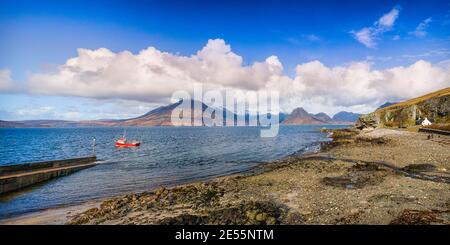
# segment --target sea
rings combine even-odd
[[[27,213],[60,206],[79,204],[85,202],[133,192],[137,193],[154,189],[163,186],[170,186],[204,180],[246,171],[259,165],[291,155],[317,151],[321,143],[330,140],[320,129],[345,127],[334,125],[281,125],[277,136],[270,138],[260,138],[260,127],[126,127],[46,128],[22,128],[0,129],[0,166],[30,162],[71,158],[88,156],[95,154],[98,160],[96,166],[76,172],[68,176],[58,178],[15,192],[0,197],[0,219],[8,218]],[[143,142],[139,148],[115,148],[114,141],[125,133],[129,141],[135,139]],[[95,153],[92,146],[95,137]]]

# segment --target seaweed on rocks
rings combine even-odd
[[[271,202],[264,202],[244,201],[239,204],[221,208],[213,209],[204,213],[198,214],[183,214],[173,217],[169,217],[162,220],[157,224],[168,225],[219,225],[217,224],[226,225],[269,225],[280,224],[280,223],[285,212],[283,208]]]

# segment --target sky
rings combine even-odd
[[[331,115],[342,110],[364,113],[370,112],[386,101],[399,101],[450,86],[450,2],[446,1],[268,1],[128,1],[41,1],[1,0],[0,5],[0,120],[53,119],[78,120],[135,117],[149,110],[168,103],[172,93],[180,89],[188,90],[193,84],[202,83],[208,88],[235,89],[246,91],[275,90],[280,91],[282,111],[289,112],[298,106],[314,113],[325,112]]]

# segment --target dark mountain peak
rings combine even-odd
[[[182,100],[179,101],[165,106],[161,106],[148,112],[143,115],[136,118],[142,118],[156,114],[160,114],[168,111],[172,111],[175,108],[182,103]]]
[[[149,116],[163,114],[170,112],[183,103],[183,99],[180,100],[176,102],[165,106],[161,106],[148,112],[145,114],[136,118],[136,119],[140,118],[144,118]],[[205,104],[201,102],[191,99],[190,101],[191,103],[191,108],[195,108],[197,106],[201,103],[202,109],[203,110],[205,110],[208,106]]]
[[[290,115],[292,117],[309,117],[310,115],[304,108],[300,107],[299,108],[295,108]]]
[[[291,114],[287,115],[286,119],[284,121],[283,119],[283,124],[326,124],[326,122],[320,119],[315,117],[315,115],[308,113],[304,108],[300,107],[295,109],[294,109]]]
[[[321,113],[314,114],[314,116],[329,116],[325,113],[323,112],[319,112]]]
[[[326,113],[320,112],[321,113],[314,114],[313,117],[319,120],[327,122],[331,122],[332,120]]]
[[[332,117],[332,120],[342,122],[355,122],[361,115],[362,114],[350,112],[344,111],[342,111],[337,113]]]

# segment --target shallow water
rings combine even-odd
[[[244,171],[265,162],[281,158],[291,154],[317,149],[318,143],[327,140],[326,134],[318,132],[323,125],[303,125],[299,126],[281,126],[278,136],[273,138],[260,138],[260,129],[255,127],[127,127],[127,138],[142,140],[142,145],[137,148],[114,148],[114,140],[123,134],[124,128],[45,128],[23,129],[0,129],[0,165],[86,156],[92,153],[92,139],[96,137],[96,153],[99,160],[97,166],[77,172],[71,175],[46,182],[35,187],[0,198],[0,217],[4,218],[19,214],[61,205],[80,203],[89,200],[127,193],[148,190],[163,185],[171,185],[190,182]],[[330,129],[343,126],[325,126]]]

